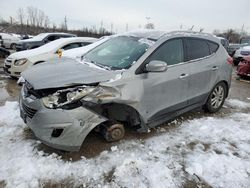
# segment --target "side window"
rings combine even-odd
[[[70,43],[72,44],[68,44],[62,47],[62,49],[67,50],[75,48],[81,47],[81,43]]]
[[[52,35],[48,37],[47,40],[49,42],[53,41],[59,38],[58,36]]]
[[[81,46],[85,46],[91,44],[91,42],[83,42],[82,41]]]
[[[73,36],[67,35],[60,35],[60,38],[68,38]]]
[[[208,45],[206,41],[207,40],[197,39],[187,39],[187,46],[188,56],[188,60],[192,60],[202,58],[210,55],[210,50]]]
[[[218,44],[214,42],[208,41],[208,43],[210,50],[211,54],[216,52],[218,50],[219,46]]]
[[[166,42],[161,46],[150,56],[149,61],[156,60],[164,61],[165,62],[169,65],[172,65],[180,63],[184,61],[183,44],[182,39],[174,39]]]

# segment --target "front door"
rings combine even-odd
[[[143,81],[143,90],[144,90],[138,110],[143,117],[145,122],[148,123],[158,121],[168,114],[172,112],[176,111],[187,106],[187,95],[189,80],[189,68],[188,64],[184,63],[184,56],[183,43],[182,39],[178,38],[179,39],[172,39],[167,41],[163,44],[155,51],[151,54],[147,60],[146,59],[147,63],[153,60],[158,60],[166,62],[168,66],[167,70],[163,72],[150,72],[141,74],[141,78]]]

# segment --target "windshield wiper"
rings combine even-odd
[[[111,67],[102,65],[103,64],[98,64],[98,63],[92,60],[87,59],[86,57],[82,56],[81,60],[86,62],[87,63],[91,63],[99,67],[103,68],[107,70],[111,70]]]
[[[107,70],[111,70],[111,67],[102,65],[103,64],[98,64],[98,63],[92,60],[90,62],[97,66],[98,66]]]

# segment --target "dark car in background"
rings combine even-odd
[[[235,53],[239,48],[240,50],[241,45],[240,44],[232,43],[230,44],[229,45],[228,50],[228,54],[232,57],[233,57]]]
[[[229,45],[229,41],[226,39],[222,37],[217,37],[220,41],[224,48],[228,51]]]
[[[10,52],[6,49],[0,46],[0,58],[4,58],[10,55]]]
[[[3,47],[3,41],[1,35],[0,38],[0,47]]]
[[[29,49],[33,49],[41,46],[52,41],[62,38],[75,37],[77,36],[72,34],[66,33],[42,33],[30,39],[21,40],[17,43],[16,47],[16,51],[20,51]]]

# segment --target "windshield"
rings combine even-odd
[[[147,39],[143,39],[135,37],[121,36],[120,37],[116,37],[111,39],[95,48],[86,54],[83,58],[85,60],[89,62],[93,63],[102,67],[109,67],[109,68],[114,70],[119,69],[127,69],[145,53],[152,43],[152,42]]]
[[[49,35],[46,33],[42,33],[38,35],[33,37],[32,40],[38,40],[38,41],[42,40],[47,36]]]

